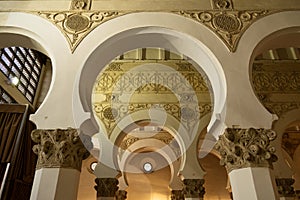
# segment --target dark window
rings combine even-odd
[[[17,86],[18,89],[30,103],[33,103],[37,88],[43,64],[46,60],[44,55],[34,50],[21,47],[7,47],[0,50],[0,69],[5,76],[9,79],[15,77],[16,77],[20,80]]]

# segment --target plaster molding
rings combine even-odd
[[[276,134],[274,131],[267,129],[257,129],[251,128],[247,129],[233,128],[227,128],[224,134],[220,136],[218,141],[215,146],[215,149],[221,154],[220,164],[225,166],[228,172],[228,173],[236,169],[251,167],[272,167],[272,163],[276,161],[277,157],[275,154],[275,148],[269,144],[276,138]]]
[[[76,169],[81,171],[82,160],[86,159],[89,155],[89,151],[85,147],[80,138],[78,134],[78,130],[70,128],[68,129],[42,130],[40,129],[35,130],[31,133],[31,137],[34,142],[39,143],[33,146],[34,153],[38,155],[37,165],[36,169],[47,168],[69,168]]]
[[[205,193],[205,188],[203,187],[205,180],[203,179],[185,179],[183,180],[184,186],[184,190],[183,188],[184,193],[184,197],[187,198],[203,198]]]

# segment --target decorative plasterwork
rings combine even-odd
[[[140,63],[137,61],[133,62],[113,62],[102,72],[99,75],[94,86],[93,95],[93,110],[98,118],[106,133],[110,137],[111,132],[117,125],[119,121],[128,116],[139,111],[160,111],[161,113],[168,114],[178,120],[188,131],[192,131],[201,118],[212,111],[211,99],[209,90],[210,86],[206,76],[200,74],[191,64],[186,61],[177,62],[177,61],[164,62],[164,66],[160,65],[152,70],[148,70],[142,67],[137,69],[136,67],[142,66],[146,62]],[[162,64],[158,61],[153,64],[150,62],[151,65]]]
[[[125,150],[130,146],[137,141],[144,139],[156,139],[161,141],[167,145],[169,145],[172,141],[175,138],[167,132],[163,131],[164,132],[159,132],[150,137],[146,137],[141,138],[133,136],[129,134],[126,135],[122,141],[121,145],[119,146],[124,150]]]
[[[185,199],[186,198],[203,198],[205,193],[205,187],[204,189],[203,185],[205,181],[204,179],[184,179],[183,181],[184,185],[184,189],[183,190]]]
[[[69,128],[64,130],[60,129],[52,130],[35,130],[31,133],[31,137],[34,142],[39,143],[36,145],[34,145],[33,149],[34,153],[38,155],[37,169],[46,168],[72,168],[81,171],[82,160],[87,158],[89,155],[89,151],[85,147],[80,138],[78,134],[78,130]]]
[[[91,6],[91,1],[93,0],[72,0],[71,3],[70,9],[73,10],[90,10]]]
[[[285,113],[292,110],[300,108],[300,72],[299,67],[300,63],[296,61],[285,62],[275,61],[257,61],[253,64],[252,71],[252,79],[253,87],[259,99],[266,108],[272,113],[281,116]]]
[[[274,131],[267,129],[257,129],[251,128],[247,129],[231,128],[227,128],[224,134],[220,136],[218,141],[215,146],[215,149],[220,152],[221,157],[220,162],[221,165],[225,165],[228,173],[235,169],[250,167],[271,167],[273,162],[277,161],[277,157],[275,154],[275,147],[271,146],[270,142],[276,138],[276,134]]]
[[[201,23],[205,25],[209,28],[220,37],[223,42],[224,42],[231,52],[234,52],[236,49],[239,41],[242,35],[245,31],[252,23],[258,19],[270,14],[270,11],[264,10],[251,11],[251,10],[247,11],[227,10],[214,10],[212,11],[181,11],[176,13],[194,20]]]
[[[118,190],[118,186],[119,182],[116,178],[96,178],[95,181],[95,183],[98,185],[94,186],[94,187],[97,192],[97,197],[115,197]]]
[[[219,36],[229,49],[229,50],[233,52],[237,49],[238,42],[242,35],[249,26],[258,19],[274,12],[272,12],[265,10],[246,10],[240,11],[236,10],[232,10],[232,4],[230,0],[213,0],[213,6],[215,10],[176,11],[161,11],[164,12],[174,13],[191,19],[206,26]],[[73,53],[79,44],[94,28],[107,21],[122,15],[139,12],[142,11],[92,11],[84,10],[86,7],[80,8],[84,5],[81,0],[78,4],[75,0],[75,4],[71,8],[76,10],[70,11],[60,11],[36,12],[35,14],[45,18],[55,24],[63,33],[68,41],[68,42]],[[88,3],[85,4],[88,8]]]
[[[292,185],[294,184],[295,180],[291,178],[276,178],[276,183],[280,197],[295,197],[295,191]]]
[[[233,5],[232,0],[211,0],[211,2],[213,9],[233,9]]]
[[[72,52],[74,52],[77,47],[82,40],[94,29],[99,25],[109,20],[125,13],[116,12],[86,11],[75,10],[73,11],[66,11],[56,12],[52,11],[44,12],[45,11],[37,12],[36,14],[50,21],[54,24],[59,28],[66,38],[70,46]]]

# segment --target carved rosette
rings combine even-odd
[[[205,187],[204,189],[203,185],[205,181],[204,179],[184,179],[183,184],[184,182],[184,187],[183,191],[185,199],[186,198],[203,198],[205,193]]]
[[[278,157],[274,154],[276,149],[270,145],[270,141],[274,140],[276,138],[276,134],[274,131],[267,129],[257,129],[251,128],[247,129],[233,128],[227,128],[224,134],[219,137],[219,140],[215,146],[215,149],[219,151],[221,156],[220,164],[225,166],[228,172],[228,173],[235,169],[250,167],[272,167],[272,163],[276,161]]]
[[[116,200],[126,200],[127,198],[127,192],[124,190],[118,190],[116,193]]]
[[[270,11],[265,10],[251,11],[224,10],[223,8],[230,7],[230,0],[214,0],[213,4],[220,8],[223,7],[222,9],[221,11],[217,10],[209,11],[185,11],[175,12],[175,13],[192,19],[203,24],[217,34],[223,42],[224,42],[231,52],[235,51],[238,43],[242,35],[249,26],[255,21],[260,18],[270,14]]]
[[[34,142],[39,143],[36,145],[34,145],[33,149],[34,153],[38,155],[38,159],[36,169],[47,168],[69,168],[76,169],[80,171],[81,169],[82,160],[87,158],[89,155],[89,151],[85,147],[80,138],[78,134],[78,130],[70,128],[68,129],[42,130],[39,129],[35,130],[31,133],[31,137]]]
[[[184,200],[184,194],[182,190],[172,190],[171,193],[171,200]]]
[[[119,183],[117,179],[113,178],[97,178],[96,177],[95,182],[97,185],[94,187],[97,192],[97,197],[115,197],[117,193],[118,189],[118,183]]]
[[[295,197],[295,191],[292,185],[294,184],[295,180],[291,178],[276,178],[276,183],[280,197]]]

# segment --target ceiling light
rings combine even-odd
[[[151,173],[153,169],[152,164],[148,162],[146,162],[143,166],[144,172],[147,173]]]

